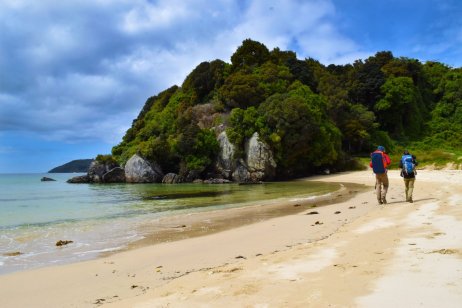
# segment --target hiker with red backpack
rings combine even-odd
[[[415,179],[417,172],[415,168],[418,164],[416,160],[416,156],[410,154],[408,150],[404,150],[403,155],[399,163],[399,167],[401,168],[401,177],[403,177],[405,185],[405,188],[406,202],[414,203],[413,202],[412,196],[413,192]]]
[[[386,196],[389,184],[387,172],[387,168],[391,163],[390,157],[385,153],[385,148],[382,146],[378,146],[376,151],[370,154],[371,157],[370,166],[375,174],[376,178],[376,184],[375,186],[377,198],[379,204],[387,204]]]

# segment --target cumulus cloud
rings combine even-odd
[[[144,0],[82,0],[53,1],[9,0],[0,2],[0,70],[3,78],[0,87],[0,131],[33,131],[48,139],[71,141],[98,139],[115,144],[121,137],[148,97],[175,84],[181,84],[188,73],[201,62],[219,58],[227,62],[242,40],[249,38],[260,41],[270,48],[295,49],[300,58],[313,57],[327,63],[344,63],[356,59],[362,54],[360,46],[340,33],[332,19],[336,13],[332,2],[322,0],[300,1],[253,0],[245,1],[219,0],[215,1],[197,0],[193,1],[167,0],[152,1]]]

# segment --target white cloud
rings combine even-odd
[[[58,3],[51,0],[38,1],[9,1],[0,3],[0,11],[2,40],[0,55],[10,61],[0,60],[0,70],[10,76],[0,90],[0,115],[10,120],[0,123],[0,129],[32,130],[54,140],[74,140],[95,137],[106,140],[119,140],[141,108],[147,98],[175,84],[180,85],[188,73],[202,61],[210,61],[218,58],[229,62],[231,55],[245,38],[249,38],[260,41],[269,48],[291,49],[296,46],[299,57],[313,57],[325,62],[342,63],[360,54],[358,46],[339,32],[332,20],[336,10],[331,2],[322,0],[302,1],[251,0],[245,2],[226,0],[211,1],[201,0],[192,1],[166,0],[67,1]]]
[[[183,4],[173,3],[176,1],[160,1],[156,4],[152,4],[144,1],[138,1],[140,4],[132,8],[125,14],[123,18],[122,29],[129,33],[136,33],[141,31],[162,30],[167,29],[180,20],[188,19],[191,14],[187,9],[187,7]]]

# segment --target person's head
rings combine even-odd
[[[409,152],[406,148],[403,153],[403,155],[409,155]]]
[[[378,150],[382,152],[385,152],[385,148],[382,146],[378,146],[377,149]]]

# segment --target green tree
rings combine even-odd
[[[223,84],[224,80],[224,72],[226,64],[220,60],[216,60],[211,62],[203,62],[196,67],[187,77],[183,83],[182,88],[185,93],[191,91],[194,103],[201,103],[206,101],[212,97],[215,90],[219,88]]]
[[[235,108],[242,108],[244,109],[251,106],[256,106],[265,100],[265,89],[261,85],[258,77],[250,72],[239,71],[229,76],[222,87],[220,88],[219,93],[221,99],[224,103],[226,107],[230,109]]]
[[[241,69],[241,68],[258,66],[264,63],[270,59],[270,53],[267,47],[263,44],[259,42],[247,39],[243,41],[241,46],[237,48],[236,52],[231,56],[231,61],[233,70]]]
[[[350,90],[349,95],[352,101],[360,103],[366,106],[371,110],[375,104],[381,97],[381,86],[385,83],[386,79],[385,73],[383,72],[382,68],[393,59],[392,53],[388,51],[377,52],[376,55],[365,60],[364,62],[360,61],[356,61],[353,66],[354,68],[354,77],[355,81]]]
[[[276,94],[272,96],[259,106],[259,112],[266,126],[261,129],[262,137],[268,142],[275,152],[276,159],[278,163],[278,174],[290,177],[312,171],[317,167],[330,164],[338,158],[340,147],[340,133],[333,123],[328,119],[325,109],[325,102],[322,97],[313,93],[310,88],[300,83],[295,83],[288,94]]]
[[[462,137],[460,133],[462,130],[462,69],[455,69],[446,73],[438,88],[438,92],[442,95],[441,100],[436,105],[432,113],[432,119],[430,123],[432,134],[432,138],[436,145],[440,145],[445,144],[451,147],[460,147],[462,144]]]
[[[378,118],[382,128],[391,133],[392,136],[397,138],[410,137],[415,137],[419,135],[422,129],[422,114],[418,107],[419,94],[410,77],[389,77],[381,89],[384,97],[378,101],[374,107],[377,113]]]

